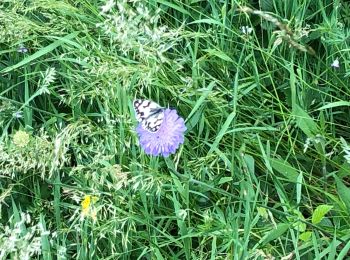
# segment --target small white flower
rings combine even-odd
[[[22,53],[27,53],[28,51],[28,49],[22,44],[20,44],[17,50],[17,52]]]
[[[177,213],[177,215],[180,219],[185,220],[187,216],[187,211],[183,209],[180,209]]]
[[[252,28],[248,26],[241,26],[240,29],[242,33],[248,35],[252,33],[253,32],[253,28]]]
[[[336,58],[331,65],[331,67],[335,68],[339,68],[340,66],[340,64],[338,58]]]
[[[63,256],[63,259],[66,259],[65,254],[66,256],[66,251],[67,251],[66,247],[62,246],[58,246],[57,252],[58,254],[62,259]]]
[[[307,149],[310,147],[311,143],[311,139],[309,138],[307,138],[304,144],[304,147],[303,152],[306,153]]]

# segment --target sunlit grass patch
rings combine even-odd
[[[346,1],[149,1],[139,0],[97,1],[7,0],[0,3],[0,228],[0,258],[93,259],[348,259],[350,246],[349,239],[350,190],[349,185],[349,106],[349,6]],[[161,120],[138,124],[133,105],[134,99],[149,100],[162,105],[148,113]],[[177,117],[168,124],[163,119],[166,111],[176,111]],[[158,139],[165,141],[168,146],[162,146]],[[20,216],[30,216],[30,222]]]

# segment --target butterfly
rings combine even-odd
[[[141,123],[143,128],[148,131],[152,133],[154,133],[158,131],[163,121],[164,117],[164,108],[162,107],[158,104],[152,101],[148,100],[145,100],[137,99],[133,101],[133,105],[135,112],[137,121]]]

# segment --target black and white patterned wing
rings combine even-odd
[[[154,133],[158,131],[163,121],[164,115],[164,113],[162,112],[155,114],[151,116],[145,120],[142,121],[142,127],[146,130],[151,132]]]
[[[133,104],[135,111],[136,119],[140,122],[142,123],[142,127],[146,130],[152,132],[157,132],[159,129],[163,121],[164,115],[163,108],[156,103],[152,101],[148,100],[144,100],[136,99],[138,100],[134,100]]]

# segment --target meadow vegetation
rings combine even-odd
[[[0,259],[349,259],[350,255],[350,37],[350,5],[348,1],[312,0],[113,0],[1,0],[0,5]],[[165,107],[175,108],[186,124],[185,140],[176,153],[167,157],[146,155],[140,147],[135,128],[137,124],[132,104],[135,98],[150,99]]]

